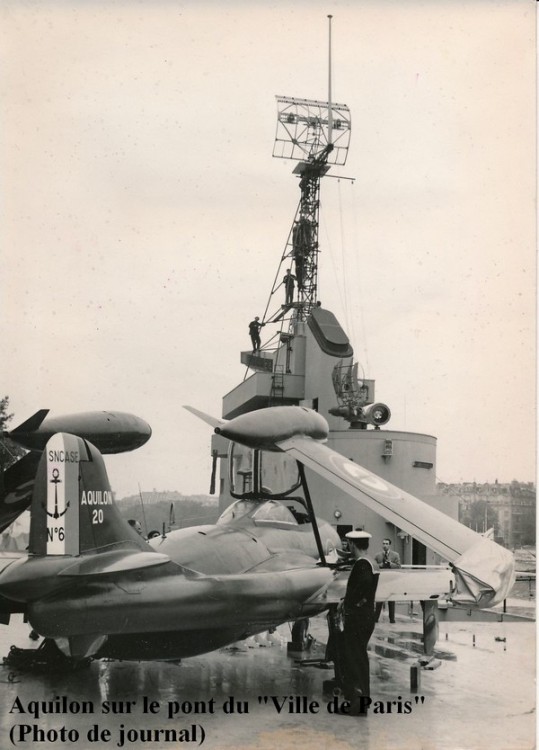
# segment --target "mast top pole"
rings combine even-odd
[[[332,40],[331,36],[332,26],[332,15],[328,15],[329,32],[328,49],[328,137],[327,135],[328,144],[332,144],[333,134],[333,123],[332,100]]]

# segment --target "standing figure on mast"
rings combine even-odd
[[[258,315],[249,324],[249,335],[250,335],[253,348],[253,352],[259,351],[261,347],[260,330],[266,323],[260,323]]]
[[[304,287],[304,262],[309,253],[310,244],[310,226],[308,222],[305,218],[300,218],[294,227],[293,234],[293,254],[295,263],[295,267],[298,286],[298,291],[301,292]]]
[[[295,285],[296,277],[291,273],[291,269],[287,269],[286,273],[283,279],[283,283],[285,287],[285,304],[288,306],[292,305],[294,296]]]

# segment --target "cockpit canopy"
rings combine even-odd
[[[280,526],[284,525],[293,526],[309,522],[308,515],[301,501],[294,498],[289,498],[283,501],[268,500],[264,502],[257,500],[238,500],[231,504],[221,515],[217,522],[221,525],[227,525],[243,517],[252,519],[257,525]]]
[[[231,442],[229,449],[228,463],[229,473],[229,484],[231,495],[239,499],[280,497],[284,497],[297,490],[300,485],[300,479],[296,461],[285,454],[253,449]]]

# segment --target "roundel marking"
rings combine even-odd
[[[361,485],[366,488],[370,489],[385,495],[387,498],[398,499],[401,497],[399,493],[394,491],[383,479],[372,474],[367,470],[341,456],[333,454],[330,458],[333,464],[339,469],[357,481]]]

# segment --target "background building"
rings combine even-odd
[[[440,495],[459,499],[459,521],[482,534],[489,529],[494,529],[494,539],[508,548],[514,548],[526,545],[536,545],[536,486],[531,482],[524,483],[514,480],[510,483],[503,484],[498,482],[481,484],[474,482],[452,484],[438,483],[437,490]]]

